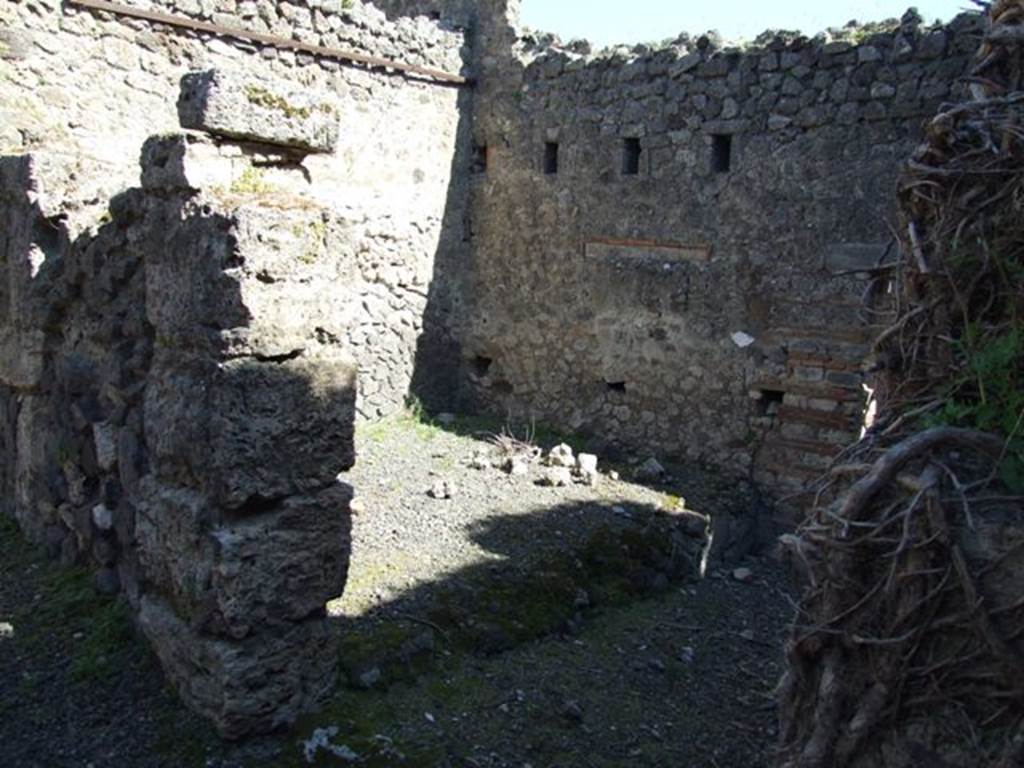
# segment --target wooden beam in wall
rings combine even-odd
[[[101,0],[67,0],[67,4],[97,11],[102,11],[125,17],[134,18],[197,32],[202,32],[266,45],[285,50],[293,50],[332,59],[392,70],[441,82],[459,85],[471,85],[472,81],[465,77],[434,69],[345,50],[314,45],[246,29],[230,27],[154,11],[150,11]]]
[[[584,243],[584,252],[588,257],[603,258],[657,258],[667,261],[707,262],[711,258],[712,250],[709,245],[697,244],[687,244],[665,241],[634,239],[604,238],[589,238]]]

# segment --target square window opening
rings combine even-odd
[[[554,175],[558,173],[559,169],[559,144],[555,142],[546,142],[544,153],[544,173],[547,175]]]
[[[775,416],[784,403],[785,392],[780,390],[775,390],[765,389],[760,391],[761,396],[758,402],[759,415],[764,416]]]
[[[726,173],[731,170],[732,162],[732,136],[727,134],[718,134],[712,136],[712,169],[714,173]]]
[[[640,172],[640,161],[642,149],[639,138],[625,138],[623,145],[622,170],[622,175],[638,175]]]

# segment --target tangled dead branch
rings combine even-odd
[[[1024,767],[1024,91],[1024,0],[1000,0],[986,6],[991,22],[968,84],[971,99],[942,111],[929,125],[925,141],[903,171],[898,190],[902,220],[900,256],[891,271],[875,278],[889,288],[867,294],[886,297],[893,320],[876,340],[880,408],[878,421],[862,442],[845,452],[799,534],[786,539],[807,585],[787,647],[788,671],[780,689],[781,745],[784,763],[791,768],[890,766]]]
[[[539,459],[542,452],[540,448],[536,443],[536,423],[531,419],[529,426],[525,428],[523,436],[519,437],[511,424],[511,417],[509,417],[501,432],[496,434],[492,433],[487,436],[487,441],[496,448],[501,461],[505,464],[510,465],[515,461],[521,461],[529,464]]]

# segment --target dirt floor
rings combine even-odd
[[[770,766],[776,733],[772,690],[780,674],[782,636],[792,608],[779,566],[768,559],[748,559],[749,580],[736,580],[731,566],[692,579],[694,563],[676,547],[688,509],[712,516],[750,504],[743,487],[696,468],[668,467],[669,476],[640,483],[609,478],[610,469],[629,479],[647,456],[619,457],[621,464],[601,464],[603,475],[596,486],[543,487],[536,482],[546,471],[534,463],[519,477],[500,469],[502,457],[487,439],[496,426],[464,419],[443,425],[402,417],[358,431],[359,463],[348,479],[358,491],[348,588],[328,609],[339,634],[344,679],[335,698],[288,733],[235,745],[221,743],[206,724],[179,704],[148,650],[134,636],[124,607],[93,595],[86,574],[62,570],[22,540],[8,519],[0,526],[0,766],[202,766],[206,768],[323,765],[511,767],[708,766],[722,768]],[[541,433],[534,440],[548,449],[561,438]]]

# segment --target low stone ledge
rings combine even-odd
[[[300,91],[287,84],[225,73],[218,69],[187,74],[182,80],[178,109],[181,126],[235,139],[274,144],[308,152],[333,153],[338,137],[338,111],[324,95],[308,91]]]

